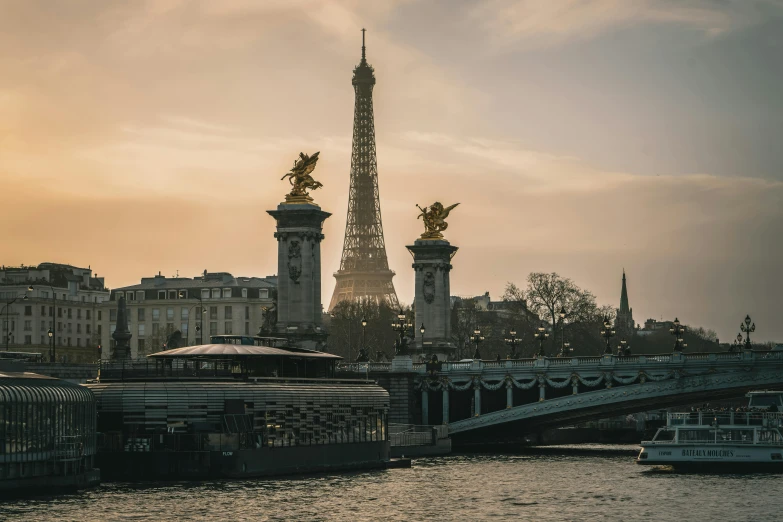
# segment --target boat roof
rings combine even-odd
[[[235,344],[208,344],[202,345],[176,348],[155,353],[147,356],[151,358],[194,358],[199,357],[210,358],[245,357],[263,357],[274,356],[321,359],[339,360],[343,358],[333,354],[298,348],[278,348],[266,346],[262,346]]]

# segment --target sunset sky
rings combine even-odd
[[[507,281],[523,285],[529,271],[556,271],[595,293],[601,304],[619,305],[621,273],[625,267],[635,320],[666,318],[715,329],[723,342],[732,339],[747,312],[756,320],[758,340],[783,340],[783,2],[776,0],[577,0],[402,1],[234,0],[66,1],[0,0],[0,262],[9,266],[50,261],[90,267],[112,287],[129,285],[154,274],[196,276],[205,269],[247,276],[274,275],[277,261],[273,219],[265,213],[280,203],[289,185],[280,179],[299,152],[322,152],[314,177],[325,184],[313,197],[332,217],[325,223],[323,304],[328,305],[341,252],[346,215],[353,111],[352,68],[360,61],[361,27],[367,27],[367,58],[377,71],[374,98],[381,201],[388,255],[400,300],[411,303],[414,288],[410,256],[404,248],[422,232],[414,204],[462,203],[451,215],[446,238],[461,248],[453,260],[452,291],[455,295],[501,294]]]

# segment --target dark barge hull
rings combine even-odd
[[[382,469],[388,466],[389,445],[387,441],[357,443],[282,447],[268,447],[230,451],[222,451],[98,452],[97,459],[103,481],[189,480],[217,478],[247,478],[308,473],[365,469]]]

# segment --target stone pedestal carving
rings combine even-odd
[[[287,338],[303,347],[316,349],[320,348],[326,337],[321,325],[322,308],[321,293],[321,262],[320,243],[323,238],[322,229],[323,223],[331,214],[323,211],[315,203],[280,203],[276,210],[267,212],[278,221],[275,236],[278,241],[278,282],[276,335]]]
[[[416,354],[435,354],[442,360],[454,355],[457,349],[451,339],[450,271],[452,267],[450,261],[458,249],[445,240],[419,239],[412,245],[407,247],[414,259],[413,267],[415,272],[415,295],[414,299],[415,315],[414,331],[416,335],[412,351]],[[424,336],[420,338],[419,329],[423,323],[425,330]]]

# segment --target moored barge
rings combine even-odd
[[[109,363],[102,366],[98,380],[87,385],[96,396],[98,411],[98,462],[104,480],[149,480],[253,477],[332,470],[384,468],[389,460],[388,419],[389,395],[384,389],[369,381],[334,379],[335,362],[341,358],[331,354],[276,345],[285,343],[279,339],[241,336],[215,336],[208,345],[172,349],[154,354],[142,361]]]

